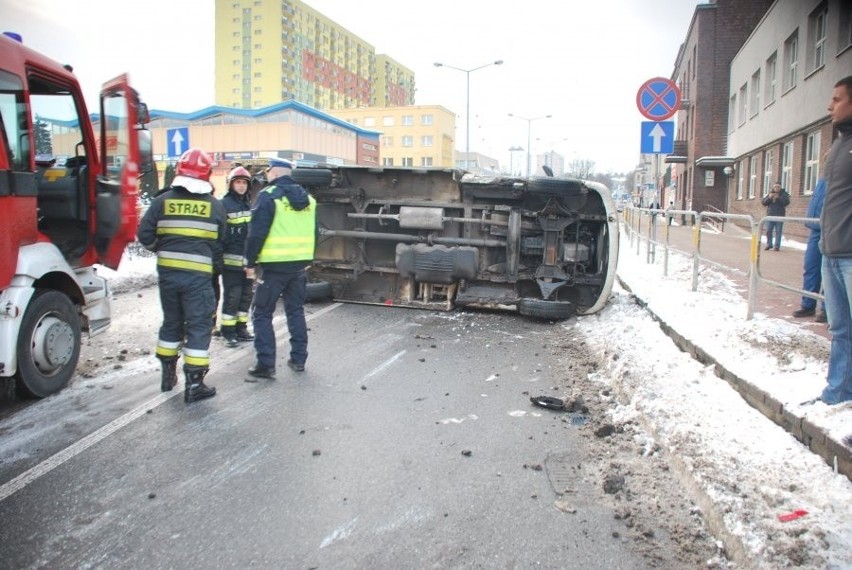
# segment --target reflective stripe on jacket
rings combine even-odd
[[[258,257],[258,263],[275,263],[295,261],[312,261],[314,254],[316,241],[315,232],[316,208],[316,200],[309,196],[309,205],[301,210],[294,210],[287,198],[275,199],[275,215],[271,226]]]

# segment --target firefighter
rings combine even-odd
[[[306,269],[313,259],[316,241],[316,200],[290,177],[292,166],[290,161],[276,158],[269,161],[268,178],[270,184],[259,193],[252,214],[246,248],[246,274],[251,279],[258,278],[254,301],[253,320],[255,338],[256,364],[249,369],[249,374],[256,377],[273,378],[275,374],[276,344],[272,321],[277,299],[283,296],[291,348],[287,366],[298,372],[304,371],[307,358],[308,335],[304,311],[307,281]],[[259,276],[255,273],[258,264],[262,270]]]
[[[203,150],[193,148],[185,152],[178,160],[175,177],[170,187],[165,189],[156,197],[140,222],[137,235],[140,244],[157,254],[158,283],[163,317],[155,354],[162,364],[161,391],[171,391],[177,382],[177,361],[182,350],[185,379],[184,402],[189,403],[216,395],[216,389],[203,383],[209,368],[209,347],[211,336],[210,315],[216,313],[212,277],[222,261],[222,249],[226,232],[226,218],[222,204],[212,196],[213,187],[209,181],[213,162]]]
[[[238,166],[229,173],[227,179],[228,191],[221,201],[227,216],[227,232],[224,247],[222,279],[223,291],[222,311],[220,321],[220,331],[227,347],[235,347],[242,341],[251,341],[255,338],[247,329],[248,313],[252,300],[252,290],[253,282],[246,275],[244,270],[245,264],[244,251],[251,213],[251,208],[248,191],[252,176],[244,167]]]

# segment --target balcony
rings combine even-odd
[[[688,160],[688,141],[684,140],[675,140],[673,144],[673,152],[665,157],[665,163],[686,163]]]

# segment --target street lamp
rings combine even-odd
[[[526,176],[529,177],[531,172],[531,123],[536,120],[547,118],[551,118],[553,115],[545,115],[529,118],[524,117],[510,113],[509,114],[510,117],[514,117],[528,122],[528,134],[527,157],[527,171]]]
[[[465,162],[466,170],[469,161],[470,143],[470,75],[472,72],[492,65],[502,65],[504,60],[497,60],[471,69],[463,69],[439,62],[434,63],[434,67],[445,67],[460,71],[466,74],[466,138],[466,143]]]

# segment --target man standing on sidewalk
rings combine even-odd
[[[786,216],[786,208],[790,202],[790,196],[781,186],[781,184],[776,182],[772,187],[769,193],[763,198],[762,203],[767,209],[767,216],[782,217]],[[767,242],[764,249],[768,250],[774,247],[774,251],[779,251],[783,227],[783,222],[779,221],[770,221],[766,223],[766,236]],[[774,242],[773,239],[773,231],[774,233]]]
[[[828,109],[832,123],[839,135],[830,149],[825,168],[826,190],[825,201],[821,217],[822,234],[820,246],[823,255],[822,276],[828,313],[829,331],[832,337],[827,380],[827,384],[819,399],[830,405],[852,400],[852,75],[836,82]]]

